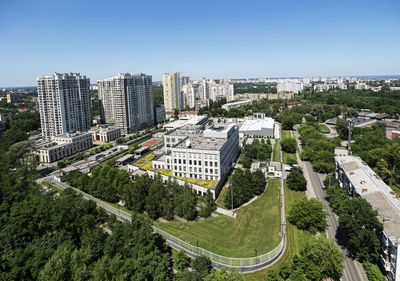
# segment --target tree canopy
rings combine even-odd
[[[295,225],[300,229],[303,229],[314,233],[317,231],[324,231],[327,225],[326,218],[327,213],[324,211],[322,202],[317,199],[313,198],[309,200],[306,198],[296,202],[291,208],[289,212],[288,219],[289,222]]]

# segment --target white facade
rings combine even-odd
[[[335,175],[338,180],[341,187],[345,189],[350,196],[355,197],[360,197],[365,199],[371,204],[373,209],[378,211],[378,217],[383,223],[382,242],[382,246],[380,258],[383,267],[387,273],[387,277],[389,281],[400,281],[400,251],[399,247],[400,237],[400,200],[394,191],[360,158],[349,155],[339,156],[347,153],[337,150],[335,160],[336,168]]]
[[[39,155],[40,162],[51,163],[62,159],[88,149],[93,146],[92,134],[88,132],[82,133],[65,134],[52,137],[52,142],[48,142],[43,144],[38,147],[37,151]]]
[[[269,138],[274,138],[274,131],[275,123],[274,119],[267,117],[266,118],[264,114],[261,114],[255,113],[252,118],[248,118],[242,125],[239,130],[239,133],[248,136],[261,136]]]
[[[239,152],[239,141],[238,128],[233,124],[225,126],[214,126],[204,130],[204,126],[198,125],[188,125],[182,128],[167,133],[164,137],[166,156],[161,161],[165,159],[164,166],[161,162],[153,161],[153,168],[158,170],[159,166],[172,171],[172,175],[176,177],[189,178],[215,181],[217,182],[226,177],[230,170],[232,162],[234,162]]]
[[[230,102],[234,100],[234,88],[233,83],[223,80],[214,80],[209,82],[209,85],[210,99],[214,101],[220,100],[224,98],[225,98],[227,102]]]
[[[55,74],[46,76],[40,76],[37,78],[38,88],[38,95],[42,133],[43,139],[50,141],[53,136],[67,133],[70,131],[89,131],[91,123],[90,98],[89,94],[90,80],[84,76],[77,73],[66,73],[62,74],[56,73]]]
[[[132,75],[127,73],[125,74],[119,74],[103,80],[98,80],[98,86],[100,105],[100,110],[102,122],[110,124],[114,124],[118,127],[121,128],[124,134],[130,133],[146,127],[152,126],[154,123],[154,114],[152,88],[152,79],[151,75],[139,74]]]
[[[297,79],[285,79],[287,80],[282,80],[277,83],[277,91],[278,93],[283,92],[287,92],[298,93],[302,91],[303,89],[303,82]]]
[[[92,133],[93,138],[93,142],[98,143],[105,143],[116,140],[117,139],[121,137],[121,128],[111,127],[103,126],[105,127],[102,127],[90,130],[91,135]]]
[[[228,111],[233,108],[238,108],[245,105],[249,105],[252,104],[252,100],[246,100],[242,101],[235,102],[229,103],[227,103],[223,105],[222,104],[222,108]]]

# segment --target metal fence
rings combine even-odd
[[[275,260],[280,255],[284,248],[285,242],[285,228],[282,224],[282,239],[279,245],[271,251],[260,256],[245,258],[233,258],[219,255],[205,249],[190,244],[152,225],[154,232],[160,234],[166,241],[169,245],[180,250],[184,250],[189,255],[193,257],[200,255],[210,258],[214,266],[218,267],[235,268],[241,271],[245,271],[254,270],[269,264]],[[112,206],[99,199],[92,196],[78,189],[61,182],[56,181],[49,177],[47,181],[56,186],[62,189],[71,188],[82,195],[86,199],[95,201],[98,206],[99,206],[109,213],[116,215],[120,219],[124,221],[131,221],[131,216],[128,212]]]

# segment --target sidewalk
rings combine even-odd
[[[296,155],[298,163],[302,170],[307,181],[307,184],[306,195],[308,199],[315,198],[316,198],[316,195],[312,183],[311,185],[311,180],[307,170],[304,164],[299,155],[299,151],[301,148],[301,144],[300,146],[299,140],[292,130],[291,132],[291,135],[295,137],[297,144],[298,148],[296,151]]]
[[[230,217],[235,218],[237,217],[237,214],[229,210],[224,209],[219,207],[217,207],[215,211],[216,212]]]

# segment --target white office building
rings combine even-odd
[[[87,131],[90,129],[91,121],[90,98],[89,92],[90,80],[84,76],[77,73],[56,73],[52,75],[39,76],[37,79],[38,87],[38,96],[42,134],[44,140],[50,141],[53,136],[64,134],[70,131]]]
[[[252,118],[247,118],[247,119],[242,125],[239,130],[240,135],[248,136],[252,136],[252,137],[256,136],[261,137],[274,138],[274,133],[275,123],[274,119],[267,117],[265,117],[265,114],[261,113],[254,113]]]
[[[231,165],[236,159],[239,153],[239,138],[238,129],[235,123],[223,126],[212,126],[208,129],[204,129],[204,125],[187,125],[183,127],[169,132],[164,135],[165,148],[166,154],[162,162],[158,161],[153,161],[153,169],[164,169],[171,170],[174,177],[190,178],[214,181],[218,182],[226,177],[231,169]]]
[[[52,137],[52,141],[44,143],[38,146],[37,151],[39,158],[40,162],[47,163],[51,163],[56,161],[61,160],[66,157],[71,156],[77,153],[88,149],[93,146],[92,134],[89,132],[75,132],[71,133],[68,133]]]
[[[296,94],[302,91],[303,89],[303,82],[297,79],[288,79],[284,80],[280,80],[277,84],[277,91],[278,93],[285,92],[291,92]]]
[[[387,277],[389,281],[400,281],[400,251],[399,247],[400,237],[400,201],[398,195],[360,158],[349,155],[343,150],[336,149],[335,158],[336,170],[335,174],[342,188],[346,190],[349,196],[356,197],[360,197],[365,199],[371,204],[373,209],[378,211],[378,217],[383,224],[382,241],[382,246],[380,258],[383,267],[387,273]]]
[[[99,97],[101,118],[103,123],[114,124],[121,129],[124,134],[130,133],[146,127],[152,126],[154,123],[154,114],[152,88],[152,79],[151,75],[139,74],[132,75],[127,73],[125,74],[119,74],[103,80],[98,80],[98,93]]]

